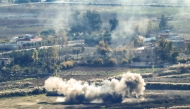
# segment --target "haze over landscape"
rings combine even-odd
[[[172,0],[168,1],[164,0],[97,0],[33,0],[0,0],[0,108],[10,109],[14,108],[23,109],[50,109],[75,108],[80,109],[103,108],[140,109],[158,108],[181,109],[189,109],[190,98],[190,63],[190,1],[188,0]]]

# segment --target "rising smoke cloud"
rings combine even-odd
[[[120,103],[127,97],[137,97],[137,98],[143,95],[145,88],[145,84],[144,80],[141,76],[140,74],[132,73],[125,73],[127,74],[123,74],[119,77],[115,78],[111,78],[104,80],[101,82],[97,84],[96,82],[86,82],[78,80],[72,79],[72,78],[68,80],[63,80],[62,78],[58,77],[49,77],[45,82],[45,89],[48,91],[56,91],[60,94],[63,94],[64,96],[63,102],[74,103]]]

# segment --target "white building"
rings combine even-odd
[[[19,36],[18,38],[14,38],[17,44],[17,46],[21,47],[24,45],[22,44],[33,43],[38,42],[43,40],[43,38],[36,37],[32,35],[27,34],[24,36]]]
[[[157,56],[156,51],[157,51],[155,46],[151,45],[142,47],[136,49],[134,53],[135,58],[133,62],[132,61],[131,66],[140,67],[151,66],[157,63]]]
[[[18,47],[19,46],[23,46],[23,44],[29,43],[33,43],[38,42],[44,40],[41,38],[25,38],[21,39],[18,39],[17,42]]]
[[[72,41],[68,41],[68,46],[79,46],[84,45],[84,40],[76,40]]]
[[[5,66],[11,63],[11,59],[9,58],[0,58],[0,66]]]
[[[149,45],[151,43],[157,42],[155,41],[157,40],[156,37],[151,37],[149,38],[143,38],[143,44],[145,45]]]

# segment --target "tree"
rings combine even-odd
[[[105,54],[111,52],[111,48],[109,47],[108,43],[104,42],[104,40],[101,40],[99,43],[99,45],[97,45],[97,53],[101,54],[102,55],[107,55]]]
[[[107,61],[107,65],[112,65],[110,66],[117,65],[117,59],[115,58],[109,58]]]
[[[70,29],[70,33],[74,34],[82,32],[85,32],[86,30],[86,24],[83,17],[79,11],[75,11],[70,17],[69,23]]]
[[[136,25],[134,29],[134,35],[137,36],[135,35],[140,35],[141,31],[140,33],[140,29],[139,25]]]
[[[112,19],[109,20],[110,27],[111,25],[110,31],[111,31],[115,30],[118,25],[118,20],[114,18]]]
[[[11,71],[12,71],[14,76],[19,75],[20,72],[19,72],[21,69],[20,65],[14,65],[13,67],[12,65]]]
[[[43,36],[48,37],[49,35],[54,36],[55,36],[55,30],[51,29],[47,30],[45,30],[40,32],[40,35]]]
[[[57,62],[58,58],[58,48],[56,47],[52,47],[48,48],[46,53],[48,54],[46,54],[49,60],[53,63]]]
[[[164,14],[163,16],[162,14],[161,19],[159,23],[159,26],[160,30],[163,30],[167,28],[167,19]]]
[[[156,31],[160,29],[158,29],[158,24],[155,23],[151,20],[149,20],[147,27],[146,33],[146,37],[150,37],[150,35],[151,33]]]
[[[102,20],[101,16],[98,11],[93,10],[93,11],[88,10],[84,15],[84,18],[89,27],[88,28],[89,32],[94,31],[100,30],[102,25]]]
[[[53,72],[51,72],[53,67],[51,66],[55,66],[54,65],[58,60],[58,51],[57,47],[49,47],[49,48],[44,50],[43,53],[44,56],[43,57],[45,64],[46,62],[48,72],[51,73]]]
[[[157,54],[159,58],[160,61],[163,62],[175,62],[178,60],[176,59],[179,54],[179,53],[175,47],[173,47],[172,42],[170,42],[164,39],[162,39],[158,42],[157,49]]]
[[[185,52],[186,54],[190,54],[190,43],[188,43],[186,47]]]
[[[143,40],[141,40],[138,36],[134,38],[134,46],[137,47],[141,47],[143,44]]]
[[[69,30],[70,34],[71,35],[75,35],[79,33],[87,33],[85,32],[91,33],[91,32],[100,30],[102,26],[102,20],[101,16],[98,11],[91,11],[89,10],[87,11],[81,15],[79,11],[75,11],[71,16],[69,21],[70,31]]]
[[[177,61],[177,56],[179,56],[179,52],[176,47],[174,47],[171,52],[170,60],[172,63],[176,63]]]
[[[17,64],[21,66],[25,66],[32,62],[33,62],[32,56],[32,52],[30,51],[23,51],[21,52],[13,52],[10,54],[9,55],[10,57],[14,59],[14,64]]]
[[[33,59],[35,63],[38,59],[38,52],[35,48],[33,51],[32,59],[33,57]]]
[[[111,38],[112,40],[111,33],[108,31],[107,31],[103,34],[103,38],[104,42],[108,42],[106,43],[111,44]]]
[[[158,43],[157,52],[158,56],[160,60],[160,61],[164,61],[169,59],[169,55],[170,51],[168,44],[169,46],[169,42],[164,39],[161,39]]]
[[[102,58],[97,58],[93,60],[92,64],[97,66],[105,64],[104,63],[104,62]]]
[[[72,53],[77,55],[77,62],[78,60],[78,55],[81,51],[81,49],[79,48],[74,48],[73,50],[72,48]]]

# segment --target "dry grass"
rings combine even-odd
[[[44,95],[46,94],[42,94],[42,95],[31,96],[19,97],[5,98],[1,98],[0,101],[0,108],[5,109],[41,109],[39,108],[44,109],[53,109],[54,107],[53,105],[37,104],[40,102],[45,102],[49,103],[48,102],[52,103],[56,101],[56,97],[48,97]],[[58,107],[62,107],[61,104],[60,106],[56,106]]]
[[[190,68],[190,64],[177,64],[170,66],[169,69],[178,69],[182,67],[189,69]]]
[[[177,107],[187,106],[189,102],[189,91],[183,91],[175,90],[177,91],[171,90],[146,90],[144,97],[146,98],[136,99],[129,99],[128,97],[127,103],[119,104],[67,104],[59,102],[56,102],[57,98],[58,97],[48,97],[44,95],[46,94],[31,96],[19,97],[5,98],[1,98],[0,101],[0,108],[5,109],[61,109],[65,108],[69,109],[86,108],[101,108],[105,107],[109,109],[122,108],[133,108],[138,107],[138,109],[144,107],[142,108],[153,107],[172,107],[179,106]]]

